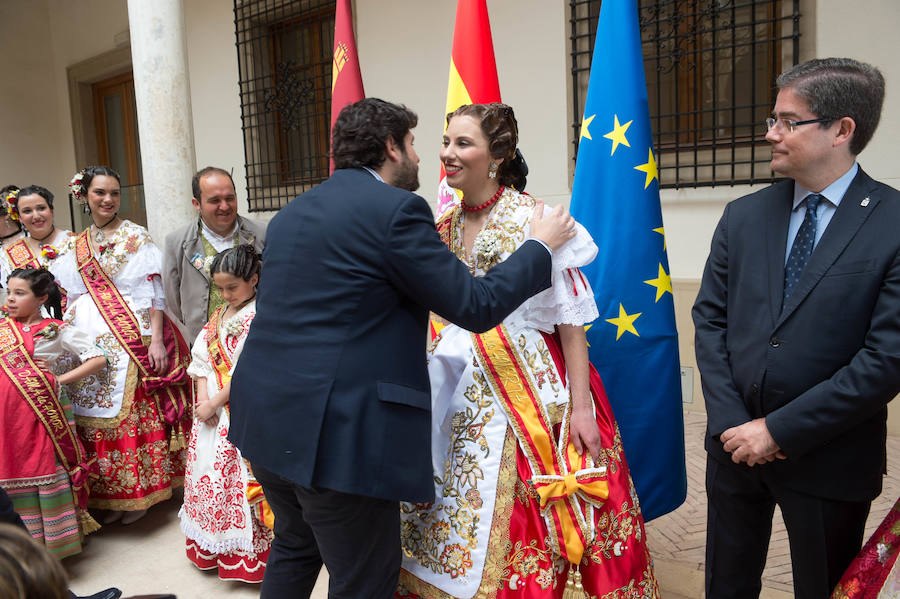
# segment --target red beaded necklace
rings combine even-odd
[[[463,201],[461,205],[464,211],[469,212],[477,212],[486,209],[497,201],[505,190],[505,187],[501,185],[498,189],[496,193],[488,200],[480,205],[474,206],[470,206]]]

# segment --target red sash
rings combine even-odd
[[[96,476],[96,458],[87,459],[83,446],[67,420],[57,395],[55,382],[51,374],[42,372],[33,361],[34,341],[32,335],[22,335],[17,325],[11,318],[0,318],[0,366],[45,428],[52,442],[56,456],[69,475],[76,502],[80,508],[86,508],[88,495],[87,483],[90,476]],[[33,334],[38,333],[38,327],[33,327]],[[46,320],[39,327],[46,326]]]
[[[103,269],[91,251],[87,229],[77,236],[75,246],[76,260],[81,277],[90,295],[104,320],[122,347],[136,364],[140,372],[141,383],[147,393],[155,398],[158,408],[166,423],[173,428],[179,426],[191,403],[192,386],[186,369],[190,362],[190,356],[186,342],[165,314],[163,320],[163,339],[169,359],[169,372],[162,376],[157,376],[150,364],[148,349],[144,344],[138,320],[115,285]]]
[[[27,242],[27,238],[22,238],[6,248],[6,252],[14,269],[23,268],[39,269],[43,268],[38,259],[34,254],[30,246]],[[67,291],[57,284],[61,294],[61,308],[64,312],[67,306]]]

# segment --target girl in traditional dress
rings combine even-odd
[[[190,428],[191,384],[186,369],[190,359],[183,337],[164,314],[165,298],[161,281],[162,255],[145,228],[119,217],[120,186],[118,173],[105,166],[94,166],[77,173],[71,184],[72,195],[88,207],[93,224],[75,238],[75,249],[61,257],[60,269],[78,272],[68,289],[69,305],[64,319],[89,333],[108,356],[109,369],[70,388],[78,429],[90,457],[97,457],[100,477],[91,487],[90,507],[110,510],[104,524],[121,518],[126,525],[142,517],[149,507],[172,496],[172,488],[182,483],[186,453],[186,437]]]
[[[65,312],[67,302],[66,285],[70,284],[73,277],[77,277],[77,272],[73,268],[61,269],[59,258],[74,248],[74,234],[70,231],[56,227],[54,223],[54,195],[46,188],[36,185],[32,185],[6,194],[6,208],[10,219],[14,222],[22,224],[28,233],[28,237],[22,237],[4,246],[0,256],[0,276],[4,281],[15,268],[44,268],[50,271],[56,278],[62,294],[62,308]]]
[[[613,415],[597,373],[589,364],[584,327],[598,316],[591,288],[578,269],[592,261],[598,249],[585,229],[578,224],[576,237],[553,253],[552,287],[526,301],[497,327],[479,336],[451,324],[439,329],[430,346],[429,373],[432,386],[433,455],[436,501],[428,504],[401,504],[403,558],[398,597],[445,598],[498,597],[556,598],[569,596],[658,598],[658,589],[645,540],[643,521]],[[535,200],[523,192],[527,170],[517,148],[517,125],[511,108],[501,104],[464,106],[449,115],[441,157],[449,186],[463,191],[463,203],[447,211],[438,221],[438,231],[449,248],[479,277],[511,254],[528,238]]]
[[[180,511],[181,527],[187,538],[187,557],[200,569],[217,569],[220,578],[255,583],[262,582],[272,539],[273,516],[250,469],[237,448],[228,441],[229,415],[228,403],[231,377],[255,314],[255,297],[261,261],[253,246],[245,243],[215,255],[210,267],[211,277],[226,303],[215,311],[192,345],[192,361],[188,371],[197,383],[197,404],[194,412],[195,420],[188,449],[188,460],[185,478],[184,505]]]
[[[0,318],[0,464],[0,483],[34,538],[43,541],[51,553],[60,558],[81,552],[83,535],[99,528],[86,511],[89,473],[94,465],[76,434],[69,401],[58,387],[98,373],[106,366],[103,352],[88,334],[57,319],[46,318],[41,315],[41,306],[54,304],[58,316],[60,295],[52,274],[45,270],[15,269],[8,279],[7,317]],[[81,364],[65,372],[64,365],[69,361],[58,360],[66,354],[77,356]]]

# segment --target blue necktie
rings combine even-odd
[[[784,300],[787,300],[795,288],[813,252],[815,243],[817,224],[817,208],[823,197],[819,194],[810,194],[805,198],[806,206],[806,213],[792,245],[785,267]]]

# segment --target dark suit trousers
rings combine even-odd
[[[275,515],[275,534],[261,590],[261,599],[309,598],[324,562],[329,574],[329,599],[365,598],[369,599],[392,598],[396,590],[401,562],[399,502],[347,494],[331,490],[301,487],[255,464],[253,470]]]
[[[780,507],[789,538],[795,595],[797,599],[827,599],[842,575],[861,548],[866,520],[871,502],[847,502],[816,497],[788,489],[773,479],[765,465],[750,468],[743,464],[726,463],[708,455],[706,479],[708,502],[706,566],[706,598],[711,599],[757,599],[761,590],[761,578],[767,555],[775,504]],[[840,473],[836,471],[834,484],[840,485]]]

